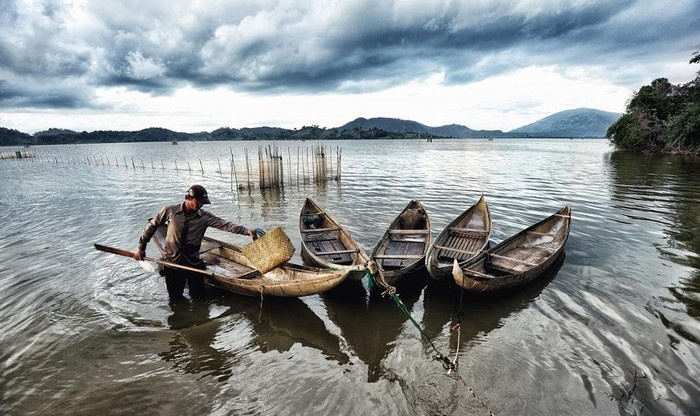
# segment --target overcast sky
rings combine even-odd
[[[297,128],[304,126],[338,127],[358,117],[388,117],[412,120],[431,126],[462,124],[474,129],[497,129],[508,131],[560,111],[582,107],[622,113],[633,91],[661,76],[676,84],[692,81],[700,66],[687,63],[700,48],[700,0],[316,0],[161,0],[0,0],[0,126],[30,133],[54,127],[82,131],[105,130],[137,130],[151,126],[186,132],[211,131],[222,126],[234,128],[266,126]]]

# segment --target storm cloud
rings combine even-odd
[[[440,73],[445,85],[468,84],[532,66],[552,66],[558,71],[587,67],[618,85],[634,89],[665,73],[669,66],[686,63],[700,46],[700,0],[662,2],[651,0],[585,0],[565,2],[554,0],[487,1],[375,0],[298,1],[280,0],[256,1],[167,1],[99,0],[71,1],[37,0],[2,0],[0,10],[0,110],[17,110],[25,108],[99,108],[96,95],[100,88],[116,88],[147,93],[152,96],[167,96],[184,87],[206,90],[220,88],[251,94],[367,93],[419,81]]]

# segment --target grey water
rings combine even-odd
[[[324,143],[333,159],[342,154],[340,181],[299,184],[295,170],[285,174],[293,182],[278,191],[235,188],[244,178],[230,175],[231,154],[239,171],[247,151],[256,167],[258,150],[269,142],[199,142],[36,146],[38,159],[0,160],[0,415],[96,415],[129,414],[237,415],[362,414],[395,415],[692,415],[700,411],[700,158],[617,154],[603,139],[449,140],[431,141],[349,141]],[[430,284],[425,273],[399,292],[408,314],[370,287],[350,286],[341,293],[290,299],[257,298],[214,291],[210,300],[170,307],[162,278],[141,268],[134,260],[93,250],[94,243],[133,250],[147,219],[165,205],[182,201],[187,188],[195,182],[206,186],[213,204],[206,207],[223,218],[250,227],[282,226],[297,247],[293,260],[300,263],[298,217],[304,198],[311,197],[347,226],[368,252],[409,199],[420,199],[431,217],[433,236],[484,193],[493,217],[492,244],[502,240],[568,204],[572,207],[572,228],[563,259],[544,279],[506,297],[487,299],[464,296],[455,290]],[[299,161],[311,143],[277,142],[286,162]],[[212,230],[211,236],[242,245],[248,238]],[[435,357],[438,353],[458,361],[458,368],[448,372]],[[151,245],[147,254],[158,256]]]

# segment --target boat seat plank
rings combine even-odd
[[[451,227],[448,229],[452,232],[457,233],[480,234],[485,235],[489,232],[483,229],[467,228],[457,227]]]
[[[332,231],[338,231],[342,229],[339,227],[329,227],[327,228],[316,228],[302,229],[301,232],[304,233],[320,233]]]
[[[402,243],[423,243],[427,240],[424,238],[415,238],[399,237],[401,238],[392,239],[393,242]]]
[[[322,256],[326,256],[340,254],[347,254],[356,253],[360,251],[357,249],[349,249],[347,250],[339,250],[325,251],[315,252],[316,255]]]
[[[389,233],[392,234],[429,234],[430,230],[424,229],[397,229],[395,230],[390,230]]]
[[[413,254],[384,254],[382,255],[375,255],[374,258],[377,259],[418,259],[422,257],[423,257],[423,255]]]
[[[335,241],[335,240],[339,241],[338,236],[334,235],[330,233],[318,233],[316,234],[306,234],[302,236],[304,242],[311,243],[315,242],[328,241]]]

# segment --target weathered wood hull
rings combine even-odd
[[[426,268],[433,279],[439,280],[450,278],[454,260],[462,262],[472,259],[488,247],[492,226],[492,222],[487,202],[482,194],[478,201],[462,213],[446,226],[434,240],[426,255]]]
[[[489,293],[512,291],[528,284],[542,276],[562,254],[569,235],[571,219],[571,210],[569,206],[565,206],[561,210],[547,218],[529,227],[464,263],[453,262],[453,277],[456,284],[468,292]]]
[[[406,275],[417,273],[425,267],[425,257],[431,242],[430,219],[425,209],[419,201],[410,201],[404,209],[392,222],[374,248],[370,256],[375,263],[380,275],[387,284],[393,285]]]
[[[325,211],[312,200],[307,198],[300,212],[299,225],[301,246],[301,256],[305,264],[325,268],[345,271],[349,272],[348,280],[360,280],[366,273],[368,263],[370,259],[368,255],[345,227],[329,213]]]
[[[253,296],[301,297],[325,292],[335,287],[344,281],[348,272],[339,270],[329,270],[289,263],[285,263],[263,274],[256,270],[252,264],[241,252],[240,247],[208,237],[204,237],[199,257],[206,263],[206,271],[211,272],[211,276],[206,276],[206,283],[239,294]],[[162,247],[157,234],[154,238],[154,242],[162,254]]]

